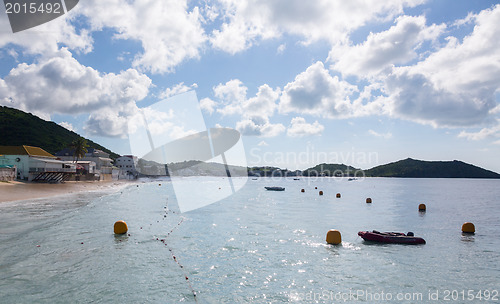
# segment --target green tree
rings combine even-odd
[[[82,137],[79,137],[79,138],[72,142],[70,146],[70,148],[74,150],[73,155],[73,159],[75,163],[78,162],[79,159],[84,157],[87,152],[87,147],[89,147],[89,146],[86,139]]]

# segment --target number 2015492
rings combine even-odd
[[[33,14],[37,13],[48,14],[62,14],[63,12],[62,7],[60,3],[36,3],[24,3],[23,4],[17,3],[6,3],[5,5],[7,14]]]

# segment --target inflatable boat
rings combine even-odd
[[[286,189],[283,187],[265,187],[266,190],[273,191],[283,191]]]
[[[412,232],[408,232],[407,234],[398,232],[381,232],[374,230],[372,232],[368,231],[361,231],[357,234],[366,241],[376,242],[383,243],[409,244],[424,244],[426,243],[424,239],[419,237],[415,237]]]

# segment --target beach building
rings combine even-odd
[[[16,166],[4,165],[0,165],[0,181],[12,181],[16,179],[17,172],[17,168]],[[2,156],[4,155],[0,155],[0,159]]]
[[[125,155],[120,157],[115,160],[115,165],[120,171],[119,175],[119,179],[132,179],[137,177],[138,173],[137,169],[138,163],[138,159],[136,156],[130,155]]]
[[[103,175],[112,173],[112,164],[113,160],[110,157],[109,153],[96,149],[92,148],[88,148],[86,153],[84,157],[79,158],[78,162],[82,161],[90,161],[95,163],[95,174],[99,174]],[[74,150],[69,148],[59,151],[54,155],[62,160],[69,161],[73,161],[74,159],[73,154]]]
[[[17,171],[17,179],[31,181],[56,182],[60,182],[68,179],[71,175],[76,173],[76,165],[71,163],[71,162],[59,160],[53,155],[38,147],[24,145],[22,146],[0,146],[0,165],[16,167]]]

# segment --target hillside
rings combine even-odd
[[[377,177],[401,177],[424,178],[500,178],[500,174],[460,161],[424,161],[407,158],[407,159],[375,167],[365,171],[366,176]]]
[[[69,146],[69,144],[79,137],[77,133],[70,131],[63,127],[53,122],[43,120],[36,116],[19,110],[3,106],[0,106],[0,145],[14,146],[27,145],[34,146],[42,148],[48,152],[53,154]],[[89,147],[101,150],[110,153],[110,157],[114,159],[120,156],[119,155],[88,139],[87,140]]]
[[[323,163],[307,169],[302,172],[302,176],[322,176],[320,175],[326,176],[349,177],[354,176],[356,172],[360,170],[348,165],[340,164],[329,164]]]

